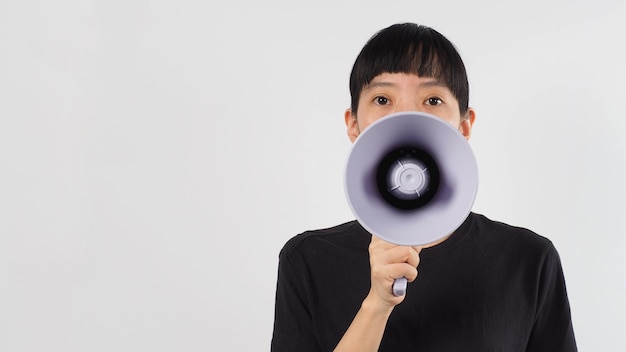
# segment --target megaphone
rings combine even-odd
[[[388,242],[399,245],[412,246],[432,243],[450,234],[462,224],[471,210],[476,196],[478,185],[478,171],[476,159],[465,137],[449,123],[433,115],[420,112],[402,112],[388,115],[374,122],[357,137],[350,150],[344,174],[344,187],[349,206],[359,223],[370,233]],[[394,294],[403,295],[406,289],[406,279],[398,278],[393,287]]]

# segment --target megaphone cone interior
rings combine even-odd
[[[344,178],[346,195],[350,207],[357,220],[369,232],[386,241],[400,245],[421,245],[434,242],[450,234],[460,226],[471,210],[476,196],[478,184],[478,171],[475,156],[466,139],[448,123],[432,115],[418,112],[403,112],[389,115],[376,121],[361,133],[352,146],[346,165]]]

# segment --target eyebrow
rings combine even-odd
[[[363,89],[363,91],[367,91],[375,88],[382,87],[390,87],[397,86],[397,84],[392,82],[380,81],[373,81],[366,85]]]
[[[373,81],[366,85],[363,89],[363,91],[367,91],[375,88],[384,87],[393,87],[398,85],[394,82],[382,81]],[[450,88],[441,81],[434,79],[424,82],[418,85],[421,87],[433,87]]]
[[[434,80],[430,80],[421,84],[420,85],[420,86],[427,87],[434,87],[449,88],[445,83],[440,81],[441,80],[432,79]]]

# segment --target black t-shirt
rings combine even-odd
[[[406,299],[394,308],[387,325],[379,351],[507,351],[577,351],[565,283],[558,254],[550,241],[528,230],[493,221],[481,215],[471,213],[462,225],[442,244],[421,250],[418,278],[408,286]],[[356,220],[332,228],[305,232],[289,240],[280,253],[273,336],[271,345],[272,351],[332,351],[350,325],[370,287],[370,274],[368,248],[371,236]]]

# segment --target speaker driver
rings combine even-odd
[[[380,193],[387,203],[399,209],[406,210],[413,210],[421,207],[428,203],[435,195],[439,186],[439,170],[434,160],[429,154],[422,150],[414,147],[402,147],[394,150],[387,154],[381,161],[377,169],[377,186]]]

